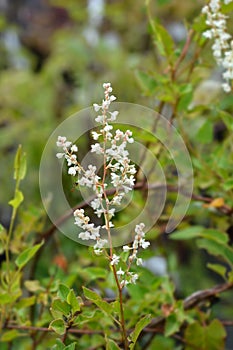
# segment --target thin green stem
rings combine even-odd
[[[8,286],[8,292],[10,292],[11,285],[10,280],[10,242],[12,237],[13,231],[14,226],[17,212],[17,208],[15,207],[13,207],[10,223],[10,225],[7,236],[6,241],[5,247],[6,263],[7,270]],[[20,180],[21,179],[17,179],[16,182],[14,196],[15,197],[18,190],[19,190]]]

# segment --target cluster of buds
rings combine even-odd
[[[218,65],[222,66],[225,70],[222,76],[225,81],[222,85],[225,92],[231,92],[231,81],[233,78],[233,42],[232,37],[227,31],[227,25],[226,20],[229,18],[221,12],[221,3],[228,4],[233,0],[210,0],[209,4],[203,7],[202,11],[206,16],[206,23],[209,29],[204,32],[203,36],[209,39],[213,39],[214,41],[213,46],[212,44],[213,55],[215,58]]]
[[[82,230],[77,236],[82,240],[89,241],[94,240],[94,252],[98,255],[102,253],[108,242],[107,240],[101,238],[101,230],[106,230],[109,238],[111,228],[114,226],[111,220],[115,213],[116,207],[120,205],[125,195],[134,188],[136,168],[129,158],[129,153],[126,149],[127,145],[134,142],[131,131],[127,130],[124,132],[118,129],[114,132],[113,127],[110,123],[116,120],[119,111],[109,111],[111,103],[117,98],[112,94],[112,88],[110,83],[103,84],[104,92],[104,99],[101,104],[94,104],[94,110],[101,113],[94,120],[101,125],[98,131],[92,131],[92,137],[94,141],[99,141],[91,145],[91,152],[97,155],[102,156],[104,169],[102,178],[98,175],[96,166],[90,164],[85,170],[79,162],[77,155],[78,147],[63,136],[58,136],[57,145],[64,151],[56,154],[57,158],[65,158],[68,168],[68,174],[72,176],[78,176],[76,183],[81,186],[91,187],[96,197],[91,201],[90,205],[94,211],[98,218],[104,217],[104,225],[95,227],[94,223],[90,223],[90,218],[86,216],[83,209],[78,209],[74,212],[75,224]],[[126,271],[120,269],[116,272],[122,288],[129,283],[135,283],[139,275],[129,271],[129,269],[134,259],[138,266],[142,264],[141,258],[137,258],[138,247],[145,249],[151,244],[144,239],[145,234],[143,231],[145,225],[142,223],[135,227],[135,238],[132,247],[123,247],[124,251],[132,249],[132,253],[128,259],[128,265]],[[120,257],[112,253],[109,257],[111,266],[116,265],[120,262]],[[115,191],[111,198],[108,198],[106,191],[110,185]]]

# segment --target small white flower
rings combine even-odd
[[[101,206],[102,200],[101,198],[97,198],[95,199],[90,203],[91,207],[95,210],[99,208]]]
[[[150,242],[148,241],[143,240],[145,239],[141,239],[140,244],[143,249],[147,249],[150,245]]]
[[[59,160],[60,159],[64,156],[65,156],[65,153],[57,153],[56,156]]]
[[[82,209],[76,209],[74,213],[75,218],[76,217],[81,217],[79,216],[84,217],[84,210]]]
[[[142,232],[144,236],[143,229],[145,228],[145,224],[143,223],[141,223],[137,225],[136,224],[135,231],[137,234],[142,234]]]
[[[103,83],[103,88],[105,89],[109,89],[111,87],[111,83],[107,82],[108,83]]]
[[[106,133],[107,132],[113,129],[113,126],[108,124],[107,123],[103,129]]]
[[[95,120],[97,123],[103,123],[104,119],[104,116],[102,115],[100,115],[96,117]]]
[[[77,162],[77,156],[73,154],[71,156],[67,157],[66,156],[68,166],[73,165],[71,164],[76,164]]]
[[[136,265],[139,266],[143,265],[143,260],[141,258],[137,258],[136,261]]]
[[[130,283],[136,284],[136,280],[138,279],[138,274],[130,272],[129,273],[130,279]]]
[[[97,154],[102,154],[103,153],[103,149],[101,147],[99,143],[95,143],[97,144],[91,145],[91,152],[95,152]]]
[[[95,103],[96,104],[93,104],[94,109],[97,113],[101,108],[102,106],[99,105]]]
[[[116,272],[118,276],[122,276],[126,273],[120,268],[120,269],[116,271],[118,272]]]
[[[227,83],[223,83],[222,86],[224,91],[227,92],[227,93],[231,91],[231,86]]]
[[[94,244],[94,249],[101,249],[107,244],[107,240],[105,239],[98,239],[95,245]]]
[[[107,120],[111,121],[115,121],[117,116],[119,113],[118,111],[113,111],[115,112],[109,112],[109,113],[111,117]]]
[[[123,246],[123,248],[122,248],[124,252],[127,252],[131,250],[132,248],[128,246]]]
[[[203,36],[206,38],[212,39],[213,35],[211,30],[206,30],[208,31],[203,32]]]
[[[120,259],[120,257],[115,254],[113,254],[111,261],[111,265],[117,265],[119,263]]]
[[[100,136],[102,135],[94,131],[92,132],[92,136],[94,140],[98,140],[99,136]]]
[[[58,147],[63,147],[66,141],[66,137],[62,136],[58,136],[58,138],[56,144]]]
[[[83,232],[82,232],[77,236],[81,239],[84,240],[88,240],[92,237],[90,237],[90,233],[87,231]]]
[[[114,95],[113,95],[110,96],[110,100],[111,102],[117,99],[116,98]]]
[[[78,152],[78,148],[74,143],[71,147],[71,151],[74,152]]]
[[[77,171],[76,167],[70,167],[68,170],[68,174],[74,176],[76,175]]]

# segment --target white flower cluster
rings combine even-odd
[[[100,233],[102,229],[106,230],[109,238],[111,234],[110,231],[114,226],[111,220],[115,213],[116,206],[121,204],[123,198],[134,186],[136,169],[129,159],[129,153],[126,149],[128,143],[134,143],[131,130],[122,131],[118,129],[114,132],[113,127],[110,123],[116,120],[119,111],[109,111],[110,104],[117,98],[112,94],[112,88],[110,83],[103,84],[105,98],[100,105],[94,103],[94,108],[96,112],[101,112],[95,119],[96,122],[101,124],[100,130],[92,132],[92,136],[95,141],[100,141],[90,146],[92,152],[103,156],[103,174],[102,178],[97,175],[97,168],[93,165],[89,165],[85,170],[78,161],[77,155],[78,147],[63,136],[58,136],[57,145],[64,151],[56,154],[57,158],[65,158],[68,166],[68,174],[74,176],[78,175],[77,183],[81,186],[86,186],[92,189],[96,197],[91,201],[90,205],[98,217],[104,217],[104,225],[100,226],[95,226],[85,214],[83,209],[78,209],[74,212],[75,224],[82,229],[78,236],[81,240],[95,240],[94,251],[97,255],[102,253],[104,248],[108,242],[106,239],[102,239]],[[116,271],[117,276],[119,279],[121,288],[130,283],[135,283],[139,275],[129,271],[132,261],[136,260],[137,265],[142,265],[142,260],[137,257],[138,247],[145,249],[151,244],[144,239],[145,234],[143,231],[145,225],[142,223],[136,226],[135,231],[136,235],[132,247],[123,247],[124,251],[132,250],[132,254],[128,257],[128,265],[126,271],[120,269]],[[117,265],[120,261],[120,257],[111,253],[109,259],[112,266]],[[115,191],[111,198],[107,198],[107,186],[115,187]]]
[[[210,0],[209,4],[202,9],[202,13],[206,14],[206,23],[209,27],[209,29],[203,33],[203,36],[209,39],[214,39],[214,43],[212,46],[213,54],[218,64],[222,66],[225,70],[222,76],[225,81],[222,85],[225,92],[231,92],[231,81],[233,78],[233,42],[232,37],[227,31],[227,26],[226,21],[228,17],[221,12],[221,3],[228,4],[233,0]]]
[[[90,219],[89,217],[84,215],[84,210],[82,209],[77,209],[74,213],[75,220],[75,224],[84,230],[83,232],[79,233],[79,238],[83,240],[95,240],[96,242],[93,249],[99,253],[101,253],[104,246],[107,242],[107,240],[105,239],[101,239],[100,236],[100,230],[101,226],[96,227],[93,223],[89,223]]]
[[[145,240],[145,232],[143,231],[145,227],[144,223],[140,223],[139,225],[136,225],[135,230],[136,235],[135,236],[132,246],[123,246],[123,250],[124,252],[128,252],[132,251],[128,258],[127,267],[126,271],[122,270],[122,268],[121,268],[116,272],[120,279],[120,284],[122,288],[128,284],[131,283],[135,283],[138,278],[138,274],[131,272],[130,273],[130,268],[133,261],[136,260],[136,264],[138,265],[142,265],[143,263],[142,259],[137,256],[139,247],[140,248],[146,249],[150,246],[150,242]],[[117,265],[120,261],[120,256],[118,256],[114,254],[111,261],[111,265]]]

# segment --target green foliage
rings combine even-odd
[[[219,320],[215,319],[208,325],[203,325],[197,322],[190,324],[187,328],[185,332],[185,339],[187,343],[185,350],[192,350],[193,348],[197,348],[201,350],[220,350],[224,348],[224,340],[226,336],[226,332],[224,328]]]
[[[138,338],[141,332],[150,322],[152,318],[150,314],[148,314],[141,318],[136,324],[134,331],[129,335],[129,339],[131,343],[129,349],[130,347],[130,350],[134,349]]]
[[[41,247],[42,246],[44,242],[42,240],[42,242],[38,244],[33,246],[33,247],[28,248],[21,253],[20,254],[15,261],[16,265],[21,269],[30,261]]]

